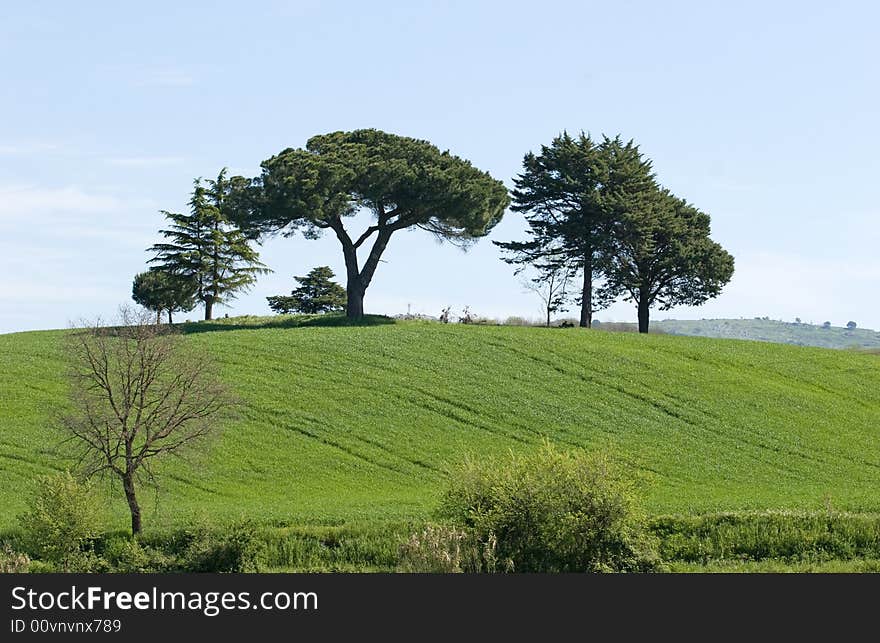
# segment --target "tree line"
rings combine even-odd
[[[575,137],[563,132],[537,153],[526,154],[511,192],[501,182],[464,160],[425,141],[367,129],[313,136],[302,149],[288,148],[263,162],[258,177],[227,176],[224,169],[214,181],[195,180],[189,214],[163,212],[171,225],[160,231],[166,240],[151,247],[153,267],[135,277],[132,294],[135,301],[160,315],[188,311],[201,304],[210,320],[214,308],[253,286],[258,275],[270,272],[251,245],[276,234],[316,239],[327,230],[339,239],[346,268],[345,292],[328,290],[329,275],[322,272],[296,278],[302,285],[290,295],[268,298],[277,313],[300,309],[309,288],[319,293],[323,302],[316,313],[344,308],[349,319],[360,319],[364,313],[364,297],[393,234],[401,230],[419,228],[442,240],[464,247],[489,234],[508,208],[523,215],[528,225],[525,239],[495,243],[517,273],[529,267],[538,275],[531,280],[538,287],[548,286],[547,316],[574,301],[580,308],[580,326],[591,327],[594,312],[621,298],[636,304],[640,332],[648,332],[650,309],[700,304],[717,295],[733,276],[734,258],[710,237],[710,216],[660,185],[649,161],[634,142],[604,136],[598,141],[583,133]],[[365,230],[351,231],[346,225],[348,219],[364,209],[374,216]],[[576,293],[568,289],[577,280]]]

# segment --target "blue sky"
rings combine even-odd
[[[525,154],[564,130],[633,137],[652,160],[661,183],[712,215],[713,237],[736,256],[736,276],[719,298],[699,308],[654,312],[654,318],[769,317],[880,328],[880,193],[878,149],[880,5],[872,2],[405,2],[87,2],[58,2],[3,3],[0,22],[0,332],[66,326],[75,319],[110,315],[129,298],[132,275],[142,270],[163,220],[158,209],[184,210],[193,177],[214,175],[225,165],[234,173],[255,175],[262,160],[317,133],[370,127],[430,140],[510,184]],[[466,254],[417,231],[396,234],[364,300],[369,313],[420,312],[437,315],[445,305],[495,317],[540,315],[540,300],[524,290],[488,239],[522,239],[523,216],[510,212],[499,226]],[[289,292],[295,276],[324,263],[344,273],[337,240],[277,239],[264,243],[261,258],[275,271],[219,314],[268,314],[265,296]],[[635,320],[632,305],[618,304],[596,315],[600,320]]]

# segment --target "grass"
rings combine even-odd
[[[521,327],[469,326],[376,318],[366,325],[347,326],[337,318],[238,318],[185,326],[187,341],[208,346],[245,403],[242,418],[197,452],[159,467],[161,489],[142,492],[146,530],[186,524],[201,515],[219,521],[250,518],[272,530],[288,530],[301,540],[291,551],[307,552],[322,529],[381,532],[426,519],[436,505],[449,467],[472,455],[534,448],[546,437],[560,446],[609,449],[639,478],[649,514],[693,516],[723,512],[794,511],[880,512],[880,372],[876,355],[742,341]],[[62,468],[52,417],[65,402],[61,330],[0,335],[0,529],[13,528],[36,475]],[[103,487],[113,514],[107,529],[125,528],[125,505],[113,482]],[[389,546],[370,536],[374,553],[354,558],[373,570],[388,564]],[[314,553],[297,553],[304,569],[326,564]],[[701,533],[682,522],[675,533]],[[340,569],[352,557],[338,552]],[[275,562],[290,560],[279,552]]]

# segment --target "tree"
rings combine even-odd
[[[173,312],[187,312],[193,309],[196,304],[194,285],[184,279],[160,270],[153,269],[135,275],[132,287],[132,299],[141,306],[156,313],[156,324],[160,323],[161,315],[163,311],[168,313],[168,323],[173,324]]]
[[[830,329],[831,327],[831,322],[829,321],[825,321],[822,325],[823,328],[826,329]]]
[[[305,277],[293,277],[301,285],[292,291],[290,296],[277,296],[267,297],[271,309],[278,313],[286,313],[297,312],[309,314],[317,314],[344,310],[346,302],[346,290],[331,279],[335,276],[329,266],[322,266],[312,269]]]
[[[650,308],[658,304],[663,311],[679,305],[696,306],[717,295],[733,276],[734,258],[710,238],[710,217],[667,190],[659,189],[635,193],[621,192],[616,196],[614,207],[619,211],[607,271],[609,288],[622,292],[627,300],[637,303],[639,332],[648,333]]]
[[[426,141],[395,135],[372,129],[318,135],[309,139],[305,149],[287,149],[263,162],[261,176],[250,180],[234,176],[231,183],[237,188],[236,221],[254,237],[281,232],[289,237],[300,230],[306,238],[315,239],[325,230],[331,230],[341,244],[346,267],[346,313],[351,320],[363,317],[363,300],[379,262],[393,234],[402,229],[420,228],[463,247],[489,232],[500,220],[510,200],[504,184],[462,159],[445,152]],[[372,213],[375,222],[358,235],[351,235],[343,221],[363,209]],[[362,265],[357,251],[372,237],[372,245]]]
[[[206,187],[196,178],[190,202],[190,214],[161,212],[171,223],[170,228],[159,231],[169,242],[156,244],[147,250],[156,254],[149,262],[157,264],[159,269],[194,284],[196,298],[204,304],[206,321],[212,319],[214,305],[224,304],[239,292],[248,290],[255,282],[258,275],[270,272],[259,260],[259,254],[250,246],[248,237],[228,219],[227,197],[231,187],[224,168],[214,181],[209,180]]]
[[[852,330],[853,330],[857,328],[857,324],[853,321],[849,321],[846,325],[847,329]]]
[[[570,271],[576,268],[582,272],[582,284],[578,299],[580,306],[580,327],[591,327],[593,313],[609,305],[618,293],[607,287],[596,289],[593,284],[603,278],[613,224],[612,196],[622,191],[635,192],[653,187],[654,181],[650,161],[642,158],[633,142],[623,143],[620,137],[610,138],[605,135],[599,144],[583,133],[574,138],[564,131],[547,146],[542,146],[540,154],[528,153],[523,159],[523,171],[515,180],[513,210],[526,213],[529,240],[524,242],[494,242],[507,253],[506,262],[523,266],[541,264],[546,267],[552,265]]]
[[[120,480],[130,510],[132,534],[140,533],[142,525],[136,487],[144,476],[153,481],[152,461],[169,454],[179,454],[186,447],[206,437],[231,410],[234,401],[213,374],[212,364],[206,355],[183,343],[180,335],[167,328],[152,324],[146,315],[122,308],[119,327],[103,327],[96,323],[75,329],[69,336],[69,350],[72,408],[62,421],[85,475],[110,474]]]
[[[550,327],[552,313],[566,309],[569,295],[567,289],[574,272],[570,266],[552,263],[540,271],[538,275],[530,279],[523,280],[523,286],[540,297],[546,316],[546,326]]]

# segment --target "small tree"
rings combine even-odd
[[[185,280],[163,271],[154,269],[137,274],[134,278],[132,288],[132,299],[141,306],[156,313],[156,324],[160,323],[162,311],[167,312],[169,325],[173,323],[173,312],[188,312],[196,306],[195,291],[193,285]]]
[[[221,418],[227,414],[234,402],[213,374],[209,357],[182,343],[181,336],[168,329],[151,324],[145,315],[122,308],[119,327],[102,327],[97,323],[73,330],[69,336],[68,356],[70,361],[72,411],[63,418],[63,426],[75,447],[79,463],[87,476],[108,473],[120,480],[130,510],[132,534],[140,533],[142,524],[136,486],[143,477],[153,480],[152,464],[155,459],[181,450],[212,432]]]
[[[852,330],[856,329],[857,325],[855,321],[848,321],[846,325],[847,329]]]
[[[546,326],[550,327],[552,313],[567,310],[568,298],[568,286],[574,272],[568,265],[551,264],[545,267],[539,267],[540,273],[535,277],[521,281],[523,285],[527,290],[535,293],[541,299],[546,317]]]
[[[831,327],[831,322],[829,321],[825,321],[822,325],[823,329],[830,329]]]
[[[190,214],[162,211],[163,215],[171,222],[170,229],[159,230],[167,241],[148,248],[156,255],[150,261],[164,272],[174,275],[193,285],[195,296],[205,307],[205,320],[213,319],[213,306],[224,304],[239,292],[251,289],[258,275],[270,272],[259,260],[259,254],[251,247],[245,234],[227,219],[227,196],[231,188],[224,168],[215,180],[209,180],[206,187],[196,178],[190,202]]]
[[[267,297],[270,308],[277,313],[287,313],[298,312],[308,314],[316,314],[341,311],[345,309],[346,301],[346,291],[342,286],[333,281],[334,273],[328,266],[322,266],[312,269],[305,277],[293,277],[301,285],[292,291],[290,296],[277,296]]]

